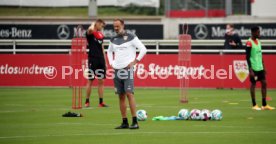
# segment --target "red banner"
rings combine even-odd
[[[236,54],[218,55],[220,54],[192,54],[191,59],[191,65],[181,66],[179,64],[177,54],[162,54],[158,55],[152,54],[148,54],[135,68],[135,87],[179,87],[179,82],[181,78],[189,79],[189,83],[190,87],[215,88],[248,88],[250,84],[249,81],[249,75],[244,55]],[[72,81],[71,78],[72,73],[74,76],[81,77],[82,85],[84,85],[86,81],[82,76],[85,72],[85,66],[81,69],[75,70],[70,67],[70,56],[66,54],[19,54],[15,55],[7,54],[1,54],[0,63],[0,86],[70,86]],[[276,69],[272,67],[276,59],[275,55],[263,55],[263,56],[267,73],[266,79],[267,77],[268,88],[276,88]],[[106,86],[113,86],[112,75],[112,71],[109,69],[105,83]]]

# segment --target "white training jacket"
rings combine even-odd
[[[109,61],[109,64],[115,69],[121,69],[125,68],[132,62],[136,59],[139,61],[143,58],[147,51],[146,47],[142,43],[138,38],[137,36],[128,32],[126,32],[126,33],[122,35],[118,35],[112,38],[111,38],[107,52],[107,56]],[[138,56],[136,58],[136,48],[140,51]],[[113,58],[113,54],[114,52],[114,56]]]

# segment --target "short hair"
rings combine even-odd
[[[226,24],[228,25],[232,28],[234,28],[234,25],[232,24]]]
[[[123,26],[124,24],[124,20],[122,19],[117,18],[115,19],[113,20],[115,21],[119,21]]]
[[[107,24],[103,21],[105,20],[99,19],[98,20],[97,18],[96,23],[103,23],[101,24],[105,25]]]
[[[251,31],[252,33],[255,32],[260,29],[259,26],[255,26],[251,28]]]

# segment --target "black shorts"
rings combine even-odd
[[[256,83],[258,81],[266,80],[265,74],[264,70],[260,70],[262,71],[253,71],[254,73],[254,77],[251,77],[250,75],[250,82],[252,83]]]
[[[105,79],[106,77],[106,67],[104,58],[100,58],[92,57],[94,58],[89,58],[88,63],[88,69],[89,67],[88,75],[88,79],[90,80],[94,80],[95,78],[100,79]]]

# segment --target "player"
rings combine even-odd
[[[87,31],[86,36],[88,43],[89,52],[88,55],[88,62],[89,70],[87,86],[85,107],[89,107],[90,105],[89,99],[90,97],[92,84],[95,77],[96,76],[98,80],[98,87],[99,103],[98,107],[109,107],[104,103],[103,99],[104,85],[104,80],[106,76],[106,58],[103,44],[104,36],[101,32],[105,25],[105,22],[101,19],[97,19],[96,22],[91,24]]]
[[[252,27],[251,30],[251,35],[253,35],[249,39],[246,44],[246,57],[249,69],[251,86],[250,90],[252,101],[253,106],[252,109],[257,110],[271,110],[275,109],[275,108],[268,105],[266,101],[267,85],[266,79],[265,74],[266,76],[266,71],[264,65],[264,63],[262,57],[262,50],[261,43],[258,38],[260,37],[260,31],[259,27]],[[260,81],[262,86],[261,85],[262,101],[262,105],[261,109],[256,103],[255,96],[255,92],[256,82],[259,81]]]
[[[242,48],[242,43],[240,38],[238,34],[234,32],[234,25],[232,24],[227,24],[226,27],[225,39],[224,46],[225,49],[237,49]]]
[[[109,46],[107,53],[108,59],[111,66],[115,71],[114,81],[115,93],[119,95],[120,111],[121,111],[122,121],[123,121],[121,125],[114,129],[139,129],[136,114],[136,105],[134,97],[134,87],[133,66],[137,63],[143,58],[147,51],[145,47],[139,39],[135,35],[125,31],[124,28],[124,21],[120,19],[115,19],[113,25],[114,29],[117,34],[115,37],[111,38]],[[130,127],[128,122],[127,115],[126,96],[128,99],[132,117],[132,124]],[[140,51],[138,56],[136,58],[136,47]],[[115,56],[113,60],[113,52]]]

